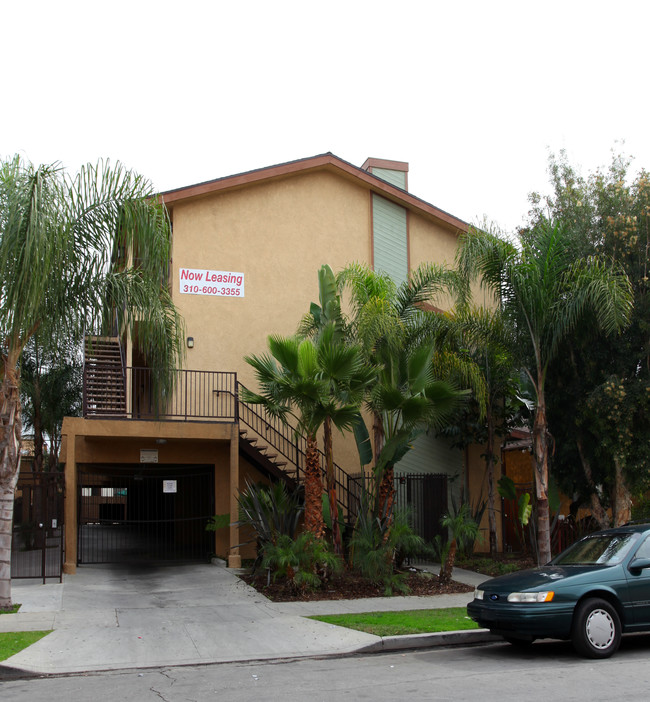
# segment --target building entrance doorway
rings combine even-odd
[[[78,477],[78,537],[77,564],[86,564],[136,562],[141,564],[166,561],[207,561],[214,551],[214,534],[205,530],[205,526],[214,513],[214,470],[212,466],[169,466],[136,464],[126,466],[80,467]]]

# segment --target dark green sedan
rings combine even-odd
[[[513,645],[526,646],[541,638],[570,639],[578,653],[591,658],[607,658],[618,649],[622,633],[650,631],[650,524],[626,526],[594,533],[578,541],[543,567],[518,572],[486,581],[475,589],[473,601],[467,605],[468,615],[482,627],[502,636]]]

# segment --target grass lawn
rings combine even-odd
[[[26,632],[14,632],[0,633],[0,661],[3,661],[31,645],[51,632],[49,631],[30,631]]]
[[[477,629],[478,625],[469,618],[464,607],[416,610],[389,612],[372,612],[368,613],[313,616],[309,618],[381,636],[398,635]]]
[[[8,632],[0,632],[0,661],[3,661],[39,640],[51,631]],[[21,604],[14,604],[10,611],[0,610],[0,615],[15,613],[20,609]]]
[[[12,605],[12,609],[8,610],[0,609],[0,615],[5,614],[10,614],[18,612],[21,606],[21,604],[17,603]]]

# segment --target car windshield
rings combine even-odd
[[[555,558],[552,562],[553,565],[613,565],[619,563],[630,550],[639,537],[638,533],[619,533],[615,534],[602,534],[589,536],[577,542]]]

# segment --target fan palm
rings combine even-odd
[[[152,368],[158,373],[159,386],[163,388],[182,352],[182,323],[166,287],[171,245],[171,231],[166,211],[155,198],[149,182],[118,164],[112,167],[107,163],[82,168],[73,179],[56,166],[34,167],[17,157],[0,163],[0,333],[2,348],[0,491],[0,609],[10,606],[10,552],[14,489],[18,478],[21,429],[20,377],[19,362],[24,347],[37,331],[43,344],[53,348],[58,338],[81,337],[84,329],[97,328],[111,310],[120,309],[125,330],[138,326],[138,336]],[[122,250],[133,257],[118,261]]]
[[[326,477],[332,522],[334,547],[337,553],[343,551],[337,517],[338,511],[333,456],[331,425],[343,431],[351,429],[357,420],[361,398],[373,371],[363,364],[363,358],[358,347],[345,344],[337,335],[335,324],[329,323],[315,339],[307,338],[270,336],[268,342],[270,355],[244,357],[253,368],[260,387],[259,394],[244,390],[245,401],[264,405],[268,412],[288,422],[293,420],[297,431],[305,434],[307,439],[305,462],[305,528],[319,538],[325,531],[322,513],[322,488],[317,440],[317,432],[324,426],[324,445],[326,460]]]
[[[561,341],[570,335],[585,312],[591,311],[598,326],[607,333],[614,333],[625,325],[632,307],[631,287],[627,276],[613,264],[597,258],[577,259],[571,247],[569,232],[561,225],[542,219],[531,229],[521,234],[518,246],[490,232],[472,229],[463,237],[457,260],[460,272],[468,279],[479,277],[482,285],[491,291],[515,331],[515,348],[520,351],[521,361],[535,390],[535,411],[533,429],[533,444],[537,498],[539,559],[542,564],[551,557],[548,497],[548,426],[546,412],[545,382],[548,365],[556,356]]]

